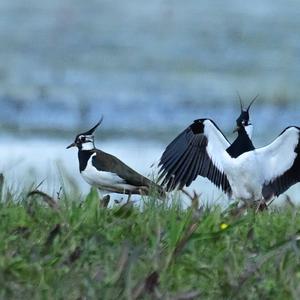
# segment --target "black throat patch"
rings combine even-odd
[[[254,150],[255,148],[252,142],[244,128],[243,126],[242,129],[238,131],[238,136],[236,139],[226,151],[227,151],[229,155],[233,158],[237,158],[238,157],[242,154],[246,152]]]
[[[93,150],[79,150],[78,153],[79,165],[79,169],[81,173],[86,168],[88,160],[89,160],[91,156],[94,152]]]

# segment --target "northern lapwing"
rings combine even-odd
[[[185,186],[188,186],[195,180],[198,175],[208,178],[211,182],[228,194],[232,192],[228,179],[222,167],[218,164],[224,155],[223,150],[233,159],[238,157],[243,153],[256,149],[251,141],[253,129],[250,119],[249,111],[257,96],[251,102],[246,110],[244,109],[240,98],[241,113],[236,122],[236,131],[238,135],[234,142],[231,144],[213,121],[209,119],[200,119],[196,120],[180,134],[168,145],[161,158],[159,164],[159,179],[169,192],[177,188],[181,189]]]
[[[289,188],[300,181],[300,128],[295,126],[288,127],[270,144],[264,147],[255,149],[250,149],[237,156],[233,155],[228,152],[229,145],[228,141],[212,120],[206,119],[197,120],[172,142],[163,155],[161,162],[161,170],[164,177],[163,183],[170,189],[186,187],[199,175],[207,178],[226,193],[237,199],[245,201],[267,201],[282,194]],[[239,134],[244,134],[243,138],[247,137],[250,139],[247,133],[247,124],[242,122]]]
[[[96,148],[94,142],[94,133],[96,129],[102,122],[103,118],[91,129],[83,133],[77,135],[74,142],[66,148],[77,147],[78,149],[79,171],[85,181],[89,184],[98,188],[104,193],[115,193],[131,195],[135,194],[144,195],[148,195],[150,191],[156,190],[161,198],[165,195],[163,188],[135,171],[116,157]]]

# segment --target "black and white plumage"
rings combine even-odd
[[[170,191],[176,188],[182,189],[185,186],[189,186],[196,178],[199,175],[207,178],[226,193],[230,194],[231,192],[230,185],[226,175],[215,158],[216,155],[210,152],[214,152],[212,145],[219,147],[226,150],[230,145],[229,141],[225,137],[217,127],[214,122],[208,119],[198,119],[186,129],[170,143],[164,152],[160,160],[160,174],[159,179],[163,179],[162,184],[166,185],[166,189]]]
[[[85,181],[91,185],[98,187],[101,191],[111,193],[130,194],[128,195],[137,194],[147,195],[152,189],[156,189],[162,197],[164,194],[163,188],[132,169],[116,157],[100,150],[95,148],[94,141],[94,136],[93,134],[97,127],[102,123],[102,118],[93,128],[86,132],[77,135],[74,142],[66,148],[77,147],[78,149],[79,171]]]
[[[290,126],[283,131],[270,145],[258,149],[253,152],[252,156],[257,156],[259,162],[262,161],[262,171],[264,178],[262,193],[264,199],[269,199],[274,196],[278,196],[288,190],[292,186],[300,181],[300,128],[295,126]]]
[[[287,128],[269,145],[258,149],[252,149],[243,153],[236,157],[231,155],[227,150],[230,145],[228,141],[212,120],[206,119],[197,120],[177,137],[167,148],[161,159],[161,174],[163,181],[169,190],[177,187],[182,188],[188,185],[199,175],[207,178],[226,193],[233,196],[234,198],[246,201],[253,200],[268,200],[283,193],[291,186],[300,181],[300,128],[292,126]],[[242,126],[246,132],[245,124]]]
[[[254,150],[255,148],[252,142],[253,127],[250,121],[250,118],[249,111],[252,105],[257,98],[258,96],[255,97],[250,103],[247,109],[244,109],[243,106],[241,98],[239,96],[241,112],[240,116],[237,118],[236,123],[236,129],[233,131],[238,133],[237,137],[232,144],[228,147],[226,151],[230,154],[231,157],[237,157],[243,153],[248,152],[246,151]]]
[[[226,193],[231,194],[231,190],[226,175],[219,169],[214,166],[206,150],[206,146],[214,147],[214,134],[223,138],[221,140],[222,146],[230,156],[235,158],[248,151],[255,149],[251,140],[253,131],[249,113],[250,108],[256,98],[254,98],[246,110],[241,103],[241,113],[236,122],[236,129],[233,131],[239,133],[232,145],[212,120],[206,119],[202,119],[196,120],[169,144],[163,154],[160,160],[160,176],[159,178],[169,191],[177,187],[181,189],[185,186],[189,186],[196,178],[199,175],[207,178]],[[205,125],[216,129],[210,138],[211,142],[209,143],[208,135],[204,133]]]

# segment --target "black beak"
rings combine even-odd
[[[68,149],[72,147],[75,147],[76,145],[75,141],[74,143],[73,143],[66,147],[66,149]]]
[[[101,119],[99,121],[94,127],[87,131],[81,134],[84,135],[92,135],[98,126],[102,123],[103,119],[103,116],[101,116]]]

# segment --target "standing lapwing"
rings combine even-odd
[[[170,143],[165,150],[159,162],[159,179],[169,192],[177,188],[181,189],[185,186],[188,186],[195,180],[198,175],[208,178],[214,184],[230,195],[231,191],[227,178],[220,169],[214,166],[216,158],[214,156],[218,157],[218,152],[222,153],[218,148],[221,141],[222,147],[233,159],[248,151],[254,150],[255,148],[251,140],[252,137],[253,127],[250,121],[249,111],[257,96],[251,102],[246,110],[244,109],[240,98],[241,113],[236,122],[236,129],[234,130],[238,135],[234,142],[231,144],[213,121],[209,119],[200,119],[196,120]],[[215,153],[213,158],[209,156],[208,148]]]
[[[199,175],[206,177],[225,192],[237,199],[245,201],[253,200],[254,201],[262,200],[265,202],[280,195],[293,185],[300,182],[300,128],[295,126],[291,126],[287,128],[269,145],[258,149],[251,149],[243,153],[238,156],[232,155],[228,152],[229,144],[227,140],[219,129],[212,120],[206,119],[198,119],[191,126],[175,139],[175,144],[170,144],[174,153],[170,153],[168,147],[161,160],[161,169],[164,176],[163,182],[169,189],[180,188],[187,186]],[[247,124],[242,123],[241,128],[241,132],[247,132]]]
[[[157,190],[160,196],[163,198],[164,194],[163,188],[135,171],[120,160],[114,156],[95,148],[94,141],[94,133],[96,129],[102,122],[103,118],[91,129],[83,133],[77,135],[74,142],[67,147],[67,149],[74,147],[78,147],[79,170],[84,180],[91,185],[99,188],[103,192],[125,194],[131,195],[133,194],[148,195],[150,191]]]

